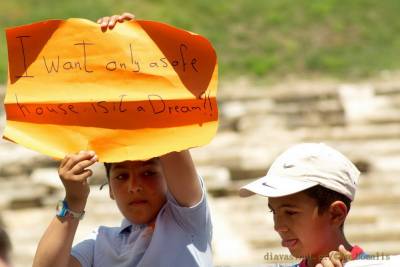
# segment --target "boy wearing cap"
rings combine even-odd
[[[268,197],[268,206],[273,214],[275,231],[279,234],[282,240],[282,246],[287,247],[292,255],[303,260],[294,266],[303,267],[313,267],[321,262],[322,266],[340,266],[337,260],[329,258],[331,251],[336,251],[341,244],[340,251],[350,251],[352,260],[366,255],[360,247],[350,245],[344,236],[343,227],[346,217],[350,209],[351,202],[354,198],[358,179],[360,173],[353,163],[342,154],[325,144],[304,143],[293,146],[280,155],[273,163],[265,176],[245,186],[240,189],[240,197],[246,197],[256,194]]]

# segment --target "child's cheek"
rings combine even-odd
[[[147,181],[146,180],[145,184],[149,191],[150,192],[153,194],[156,194],[163,191],[163,187],[164,189],[162,182],[161,183],[160,179],[152,179]]]

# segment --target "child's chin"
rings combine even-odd
[[[305,257],[305,253],[297,248],[289,248],[289,250],[292,256],[296,258],[303,258]]]

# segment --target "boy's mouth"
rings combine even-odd
[[[293,247],[298,243],[298,239],[287,239],[285,240],[281,240],[283,241],[281,243],[283,247],[287,247],[289,248]]]
[[[146,204],[148,202],[145,200],[134,200],[130,202],[129,201],[129,205],[133,206],[136,205]]]

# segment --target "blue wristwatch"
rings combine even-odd
[[[71,211],[68,206],[67,202],[65,200],[62,200],[58,201],[56,209],[56,215],[61,218],[71,217],[72,218],[82,220],[85,214],[85,211],[79,212],[81,213]]]

